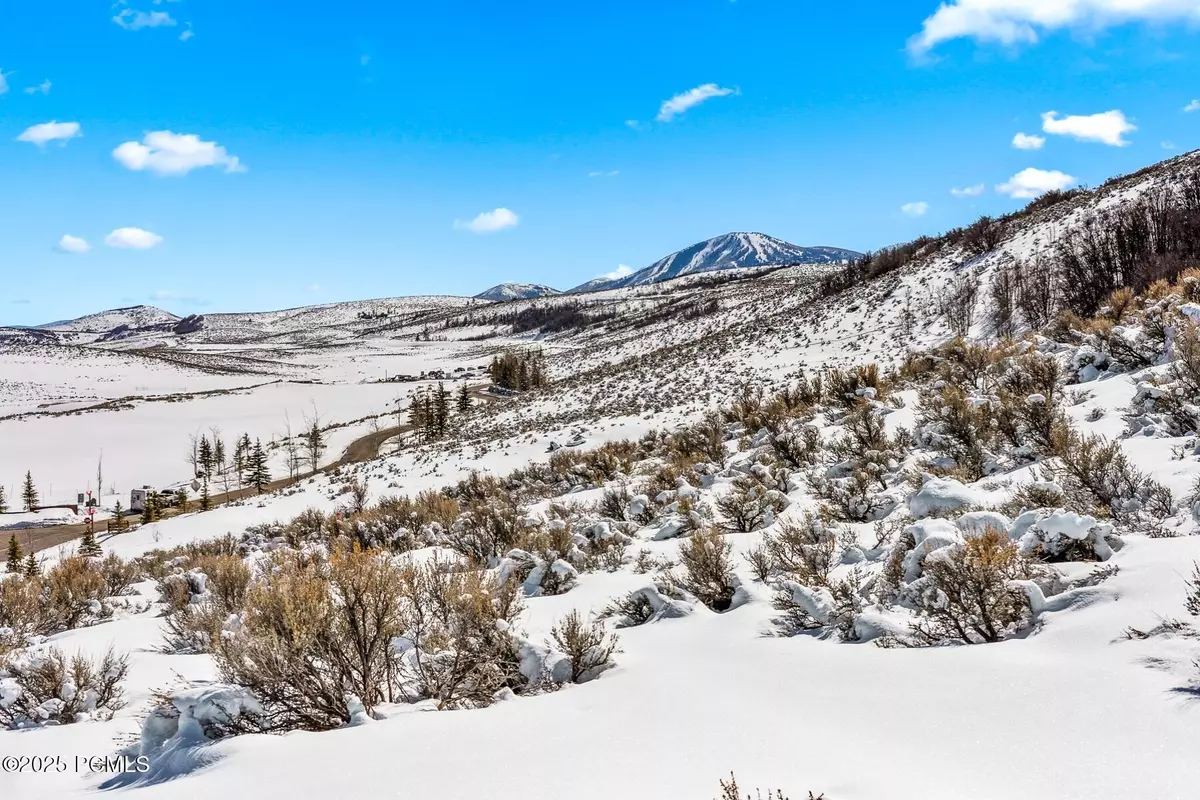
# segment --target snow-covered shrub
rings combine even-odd
[[[252,694],[244,687],[224,684],[210,684],[156,695],[157,702],[144,719],[140,739],[129,754],[153,759],[157,763],[166,762],[169,770],[169,754],[176,748],[190,748],[237,733],[259,729],[259,720],[265,713]]]
[[[939,478],[928,475],[920,488],[908,501],[909,512],[918,519],[930,516],[941,516],[980,504],[977,491],[952,478]]]
[[[826,583],[821,586],[807,586],[792,580],[781,581],[772,602],[774,608],[782,612],[782,617],[777,621],[780,628],[788,634],[825,629],[835,631],[843,641],[854,641],[859,638],[855,623],[866,602],[862,594],[864,576],[856,567],[845,578]]]
[[[959,386],[942,382],[921,392],[918,409],[918,427],[914,433],[918,443],[939,455],[943,462],[930,465],[929,469],[951,474],[969,483],[984,477],[993,458],[988,446],[996,435],[997,427],[993,405],[989,399],[969,395]]]
[[[707,415],[698,422],[675,431],[670,434],[666,441],[668,459],[673,455],[688,463],[697,463],[701,461],[722,462],[728,454],[725,443],[728,438],[724,421],[720,415],[714,412]]]
[[[391,642],[405,631],[403,603],[408,587],[406,572],[379,551],[335,550],[326,563],[288,553],[277,555],[247,592],[245,610],[239,625],[215,640],[214,655],[222,680],[251,690],[264,713],[252,719],[254,729],[270,731],[299,729],[323,730],[351,723],[359,703],[367,713],[381,702],[395,700],[399,664]]]
[[[1019,485],[1011,497],[998,509],[1003,513],[1011,517],[1015,517],[1029,510],[1041,508],[1059,508],[1064,506],[1066,499],[1061,487],[1057,484],[1049,481],[1034,481],[1026,484]]]
[[[403,615],[399,674],[403,693],[408,700],[433,699],[441,709],[488,706],[503,689],[519,692],[531,688],[542,677],[543,663],[528,665],[522,651],[528,650],[514,632],[515,621],[522,609],[516,582],[501,582],[479,571],[450,571],[436,561],[405,569],[402,586]]]
[[[501,580],[513,580],[521,585],[527,596],[551,596],[565,593],[575,585],[579,573],[573,562],[583,565],[586,559],[575,543],[569,530],[563,527],[546,530],[536,530],[522,535],[517,547],[509,551],[501,563]]]
[[[693,607],[684,600],[676,588],[665,582],[656,583],[634,590],[611,601],[602,613],[603,617],[617,617],[617,627],[633,627],[661,619],[682,617],[692,612]]]
[[[546,643],[566,655],[570,665],[570,680],[574,683],[583,683],[596,677],[603,671],[613,666],[612,656],[620,651],[617,636],[608,632],[603,621],[598,619],[589,621],[582,617],[577,610],[573,610],[552,627],[550,640]]]
[[[715,501],[716,508],[720,511],[724,518],[720,523],[721,528],[729,532],[750,532],[772,524],[776,516],[787,504],[786,496],[781,492],[747,475],[739,475],[734,481],[729,492],[718,497]]]
[[[61,649],[53,648],[44,652],[23,651],[8,659],[0,668],[0,725],[13,729],[44,724],[67,724],[87,719],[105,719],[124,706],[122,685],[128,669],[128,656],[118,656],[110,649],[95,663],[79,652],[68,659]]]
[[[44,582],[39,578],[17,574],[9,576],[0,576],[0,632],[0,651],[22,648],[29,637],[52,634],[60,629],[59,622],[46,602]]]
[[[830,402],[852,408],[866,400],[885,400],[890,387],[890,381],[881,372],[877,364],[870,364],[855,367],[848,370],[834,369],[827,370],[824,375],[825,394]]]
[[[1137,526],[1152,526],[1173,513],[1174,502],[1170,491],[1133,466],[1119,443],[1097,435],[1081,435],[1072,430],[1063,434],[1056,445],[1057,463],[1048,464],[1048,468],[1068,499],[1068,507],[1081,511],[1097,511],[1103,515],[1109,515],[1124,523]]]
[[[475,563],[488,566],[516,546],[526,526],[522,523],[525,516],[515,504],[499,502],[496,497],[489,501],[472,501],[447,534],[449,546]]]
[[[929,552],[924,559],[922,576],[910,588],[919,617],[911,626],[911,637],[914,644],[929,645],[950,642],[973,643],[996,642],[1023,626],[1031,617],[1028,597],[1023,589],[1013,586],[1011,582],[1031,579],[1033,573],[1031,567],[1005,532],[990,528],[983,533]]]
[[[797,430],[787,430],[775,436],[770,444],[777,457],[787,466],[793,469],[803,469],[812,467],[821,459],[823,447],[818,429],[810,425],[806,425]]]
[[[105,582],[107,596],[111,597],[124,595],[131,585],[141,578],[141,571],[135,563],[125,561],[115,554],[111,554],[100,561],[99,568]]]
[[[1186,592],[1185,607],[1189,614],[1193,616],[1200,616],[1200,562],[1194,562],[1192,575],[1190,580],[1186,581]]]
[[[824,501],[821,507],[822,515],[830,519],[849,522],[867,522],[881,519],[893,510],[897,503],[896,499],[890,495],[878,492],[879,482],[877,477],[864,469],[852,468],[848,477],[837,476],[837,468],[812,470],[805,477],[814,495]]]
[[[48,613],[59,630],[75,628],[96,621],[111,613],[101,602],[107,595],[107,585],[104,574],[100,570],[99,561],[81,557],[71,557],[62,560],[48,571],[44,579],[45,600]]]
[[[231,555],[203,556],[189,564],[190,569],[165,576],[157,584],[160,600],[165,605],[164,618],[165,636],[169,649],[178,652],[211,652],[218,637],[231,621],[244,607],[251,578],[250,570],[242,559]]]
[[[732,556],[733,546],[716,531],[700,531],[681,541],[679,551],[682,574],[671,573],[669,581],[715,611],[724,611],[730,608],[737,588]]]
[[[1095,517],[1059,510],[1027,511],[1016,519],[1009,533],[1010,537],[1018,541],[1021,553],[1047,562],[1064,561],[1107,561],[1123,544],[1121,539],[1113,533],[1113,525],[1100,523]]]
[[[827,586],[830,573],[839,562],[837,530],[829,527],[815,514],[807,512],[797,521],[786,519],[779,523],[774,533],[764,535],[763,545],[773,571],[799,583],[809,586]]]

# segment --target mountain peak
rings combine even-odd
[[[479,299],[500,302],[518,299],[526,299],[563,294],[560,291],[547,286],[537,284],[512,282],[499,284],[479,294],[475,295],[473,299]]]
[[[758,232],[731,232],[696,243],[676,252],[633,274],[614,280],[595,279],[575,288],[572,292],[599,291],[661,282],[685,275],[718,270],[756,267],[843,263],[862,255],[854,251],[829,247],[804,247]]]

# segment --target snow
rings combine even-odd
[[[930,477],[924,483],[918,492],[911,497],[908,504],[910,513],[915,517],[924,517],[937,512],[952,511],[971,506],[980,504],[979,492],[966,486],[956,479]]]

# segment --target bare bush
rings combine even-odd
[[[954,641],[971,644],[998,641],[1028,620],[1030,613],[1028,597],[1024,591],[1011,585],[1009,581],[1030,579],[1033,575],[1029,564],[1005,532],[989,528],[982,534],[968,538],[965,543],[952,545],[937,550],[925,557],[922,578],[915,584],[917,608],[923,617],[911,627],[913,642],[924,645]]]
[[[762,484],[747,476],[739,476],[734,480],[730,491],[716,499],[715,505],[725,518],[720,524],[722,529],[731,532],[752,532],[772,523],[776,515],[783,509],[785,502],[782,495],[777,491],[772,491]]]
[[[978,299],[980,280],[978,275],[970,271],[959,273],[942,291],[938,297],[939,311],[954,336],[963,337],[968,335],[975,319],[975,311]]]
[[[500,584],[480,571],[451,572],[435,560],[406,570],[403,579],[403,596],[405,609],[404,638],[412,645],[400,664],[405,690],[410,699],[434,698],[440,708],[480,707],[490,704],[501,689],[522,690],[529,682],[521,672],[517,644],[509,632],[522,608],[514,581]]]
[[[735,591],[732,554],[733,547],[717,532],[710,530],[697,532],[681,542],[679,549],[682,575],[671,574],[670,582],[694,596],[713,611],[724,611],[730,608]]]
[[[601,620],[585,620],[577,610],[573,610],[552,628],[550,644],[566,655],[571,664],[571,681],[577,684],[594,678],[613,665],[612,656],[619,651],[618,636],[609,633]]]
[[[25,654],[7,660],[0,668],[0,675],[6,675],[18,688],[6,703],[0,703],[0,724],[11,729],[40,724],[69,724],[85,717],[105,719],[124,706],[122,685],[128,671],[128,656],[117,656],[111,648],[95,663],[79,652],[68,660],[60,648],[52,648],[47,653]]]

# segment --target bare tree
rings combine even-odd
[[[295,479],[299,471],[301,463],[299,445],[296,439],[294,438],[289,416],[285,410],[285,433],[283,439],[283,446],[286,456],[286,463],[290,479]]]
[[[321,417],[314,401],[311,415],[305,414],[304,446],[310,468],[315,473],[319,467],[321,459],[325,452],[327,445],[321,425]]]
[[[989,287],[989,294],[992,301],[989,317],[996,336],[1003,338],[1012,337],[1016,331],[1015,309],[1017,290],[1017,279],[1015,268],[1006,262],[996,269]]]
[[[968,334],[974,321],[980,281],[978,274],[971,271],[965,271],[955,276],[939,295],[939,304],[940,312],[954,336],[964,337]]]
[[[189,448],[185,457],[186,462],[192,467],[192,476],[196,477],[199,472],[200,457],[199,452],[199,435],[194,433],[189,436]]]

